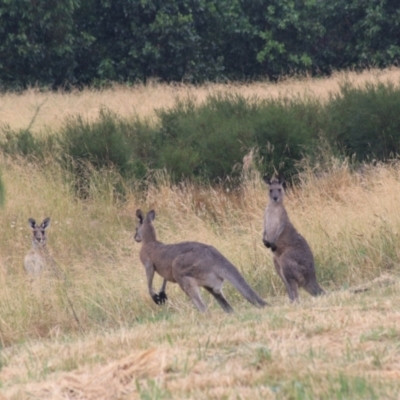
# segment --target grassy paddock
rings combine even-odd
[[[396,393],[397,340],[400,333],[398,318],[399,282],[386,288],[372,285],[369,292],[354,294],[348,288],[367,283],[384,273],[395,277],[399,269],[398,231],[400,220],[398,213],[400,179],[398,166],[377,166],[356,174],[350,173],[346,163],[339,164],[326,175],[318,178],[310,172],[301,176],[301,186],[288,192],[286,203],[292,221],[308,240],[315,254],[320,282],[330,295],[315,300],[302,291],[300,305],[289,305],[282,284],[274,273],[270,255],[261,242],[262,216],[266,201],[266,188],[257,172],[246,171],[239,191],[231,192],[188,184],[173,186],[166,175],[160,174],[157,185],[140,194],[132,190],[123,204],[115,200],[112,191],[114,173],[110,170],[93,177],[91,201],[77,200],[68,176],[49,161],[47,167],[3,159],[2,164],[3,177],[7,192],[7,202],[2,212],[1,253],[0,335],[2,347],[0,379],[3,391],[12,398],[27,398],[29,392],[40,398],[60,398],[68,390],[83,391],[88,398],[96,398],[95,376],[104,383],[105,399],[127,391],[137,398],[231,398],[235,392],[242,398],[312,398],[318,397],[375,398]],[[234,262],[253,286],[273,307],[259,311],[246,303],[228,283],[225,291],[236,311],[235,316],[225,316],[209,296],[203,294],[211,309],[208,316],[199,315],[182,292],[174,284],[168,287],[169,303],[162,308],[153,304],[146,290],[145,275],[138,257],[139,246],[133,242],[134,212],[139,207],[148,210],[153,207],[158,213],[155,223],[160,241],[173,242],[191,239],[213,244]],[[50,250],[67,277],[64,281],[46,277],[33,283],[26,278],[22,265],[24,253],[30,248],[29,215],[39,220],[49,215],[53,219],[48,232]],[[118,377],[114,371],[125,370],[128,376]]]
[[[0,162],[6,193],[6,203],[0,214],[3,229],[0,233],[0,344],[0,390],[5,397],[15,399],[44,398],[138,398],[142,399],[187,398],[299,399],[330,398],[352,399],[397,398],[399,387],[399,288],[400,169],[397,164],[366,167],[353,174],[346,162],[325,159],[327,174],[317,174],[309,168],[299,177],[300,185],[288,191],[286,206],[293,223],[309,242],[315,254],[319,281],[329,294],[316,300],[302,291],[300,304],[290,305],[281,282],[274,271],[270,254],[261,242],[263,211],[267,201],[266,187],[249,160],[239,189],[232,191],[187,183],[174,186],[166,174],[159,172],[145,193],[129,186],[115,171],[107,169],[90,173],[89,200],[76,199],[72,177],[50,158],[40,165],[21,159],[0,158]],[[237,312],[226,316],[210,297],[203,293],[211,312],[201,316],[175,284],[167,286],[168,304],[158,308],[147,294],[144,270],[138,258],[140,246],[134,242],[135,212],[138,207],[146,211],[154,207],[157,213],[155,224],[160,240],[170,243],[190,239],[212,244],[234,262],[251,284],[272,306],[261,311],[245,302],[230,285],[226,284],[225,293]],[[23,259],[30,246],[29,216],[41,221],[47,215],[52,219],[48,233],[50,250],[65,275],[63,281],[46,276],[33,283],[25,276]],[[125,201],[116,200],[114,191],[115,183],[126,185]],[[351,290],[361,286],[359,294]],[[375,280],[389,275],[387,280]]]

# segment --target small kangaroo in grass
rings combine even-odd
[[[140,258],[145,268],[147,277],[149,293],[156,304],[162,304],[168,299],[165,292],[167,281],[178,283],[182,289],[191,299],[200,312],[205,312],[207,308],[201,297],[199,287],[203,287],[212,294],[224,311],[229,313],[234,311],[222,293],[222,286],[225,279],[229,281],[249,302],[258,307],[267,306],[266,302],[258,296],[245,280],[236,267],[217,250],[212,246],[196,242],[183,242],[175,244],[163,244],[156,239],[156,232],[152,222],[155,218],[155,210],[149,211],[145,217],[139,208],[136,212],[138,223],[135,235],[136,242],[141,242]],[[158,294],[154,291],[152,283],[155,271],[164,279],[161,289]]]
[[[269,186],[269,202],[265,210],[263,239],[264,245],[272,250],[273,254],[273,260],[276,271],[285,284],[290,300],[295,301],[298,297],[298,287],[302,287],[313,296],[321,295],[325,293],[318,283],[316,277],[314,260],[312,252],[304,237],[299,234],[290,221],[283,203],[284,197],[283,177],[271,180],[267,174],[263,178],[264,182]]]
[[[55,263],[48,250],[47,245],[47,238],[46,231],[50,225],[50,218],[45,218],[39,226],[33,218],[29,218],[28,222],[32,232],[32,248],[25,257],[24,264],[25,269],[28,274],[34,277],[39,276],[42,271],[47,270],[51,270],[55,271]]]

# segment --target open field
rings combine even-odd
[[[293,224],[308,240],[315,256],[319,281],[329,295],[314,299],[301,290],[299,304],[289,304],[283,285],[274,271],[271,256],[261,241],[263,211],[267,201],[266,187],[250,163],[244,171],[239,189],[231,191],[188,183],[174,186],[162,171],[144,193],[127,185],[125,200],[115,199],[113,186],[126,183],[114,170],[91,173],[89,200],[76,199],[72,178],[50,158],[40,165],[22,159],[1,157],[0,164],[6,192],[6,203],[0,211],[1,230],[0,235],[0,397],[15,399],[390,399],[398,399],[400,390],[400,238],[400,168],[399,164],[367,166],[355,173],[350,171],[347,161],[326,160],[328,173],[317,177],[310,168],[300,175],[300,185],[288,191],[286,206]],[[190,239],[214,245],[234,263],[253,287],[272,306],[261,310],[250,305],[227,283],[224,291],[236,314],[226,315],[205,292],[209,313],[199,314],[176,285],[167,285],[168,303],[163,306],[156,306],[147,293],[145,273],[138,256],[140,245],[134,242],[135,212],[139,207],[146,211],[154,207],[157,213],[155,223],[159,240],[170,243]],[[155,107],[163,107],[172,102],[177,90],[196,90],[152,85],[142,89],[142,101],[131,99],[133,90],[120,88],[102,92],[87,91],[67,94],[30,91],[22,95],[2,94],[0,119],[15,128],[29,124],[28,110],[48,98],[34,122],[37,129],[56,126],[66,114],[95,115],[103,103],[118,113],[132,112],[135,100],[142,105],[141,115],[152,115]],[[50,215],[49,247],[66,279],[44,276],[35,283],[28,279],[23,268],[23,259],[30,246],[29,216],[41,221]],[[292,81],[290,86],[323,97],[338,84],[337,76],[331,80]],[[399,79],[399,70],[381,71],[384,78]],[[289,90],[287,81],[273,87],[277,94]],[[233,86],[231,90],[250,90],[251,86]],[[198,88],[198,100],[210,88]],[[376,79],[376,71],[364,75],[369,79]],[[254,84],[254,96],[263,84]]]
[[[259,311],[243,305],[239,306],[236,314],[227,316],[215,309],[206,317],[187,307],[178,311],[173,307],[163,311],[149,311],[147,318],[130,326],[72,338],[60,336],[46,341],[33,341],[7,349],[2,356],[5,364],[0,375],[5,395],[18,399],[31,398],[49,399],[76,398],[103,399],[131,398],[152,399],[372,399],[398,399],[400,373],[399,346],[400,327],[398,306],[400,286],[398,282],[389,288],[376,288],[372,293],[355,295],[345,292],[337,292],[316,301],[306,297],[299,306],[287,305],[283,297],[275,298],[271,309]]]

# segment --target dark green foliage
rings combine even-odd
[[[323,35],[318,39],[314,61],[321,70],[350,68],[359,68],[367,66],[373,66],[382,67],[398,63],[400,59],[400,4],[395,0],[376,1],[372,0],[337,0],[318,2],[318,20],[321,24]]]
[[[131,146],[124,123],[117,116],[106,110],[102,110],[97,121],[92,123],[85,120],[80,116],[68,119],[58,138],[60,146],[63,150],[59,159],[63,166],[71,170],[75,177],[75,191],[82,197],[89,197],[93,171],[100,171],[105,169],[116,168],[121,175],[127,177],[133,176],[134,172],[134,166],[131,162]],[[118,182],[117,183],[119,191],[123,191]]]
[[[177,103],[173,109],[158,111],[161,126],[160,133],[161,138],[160,145],[161,154],[160,163],[175,174],[175,178],[202,177],[214,180],[225,177],[232,173],[233,166],[237,163],[241,163],[244,155],[254,142],[251,129],[249,125],[254,105],[239,96],[223,96],[218,95],[209,97],[203,105],[197,107],[189,100]]]
[[[306,71],[313,72],[318,68],[313,61],[317,43],[323,36],[323,27],[318,19],[317,12],[321,5],[314,1],[276,0],[265,1],[261,7],[253,7],[254,17],[253,21],[257,21],[257,35],[261,41],[261,45],[257,50],[256,58],[262,68],[269,77],[277,77],[283,74]]]
[[[23,156],[28,158],[31,157],[38,158],[43,156],[44,149],[47,147],[46,140],[41,140],[33,136],[29,130],[24,129],[14,132],[8,127],[2,128],[2,138],[0,142],[0,147],[5,154],[12,155],[16,155]]]
[[[79,5],[78,0],[59,0],[25,1],[21,0],[11,1],[7,0],[2,2],[0,6],[0,85],[7,88],[22,88],[33,84],[48,85],[54,87],[76,82],[74,74],[75,60],[75,51],[74,46],[79,43],[79,39],[74,31],[74,11]]]
[[[294,163],[301,159],[304,149],[312,144],[312,138],[318,136],[309,123],[309,116],[318,117],[315,112],[316,104],[305,102],[300,105],[296,101],[290,102],[262,101],[255,99],[247,99],[239,95],[216,95],[209,96],[202,106],[197,107],[190,101],[178,102],[172,109],[158,111],[161,126],[158,141],[160,153],[156,167],[165,167],[174,174],[175,179],[199,177],[206,178],[214,182],[220,179],[240,173],[240,168],[235,170],[235,166],[243,163],[243,157],[254,147],[259,148],[265,168],[273,171],[274,167],[284,169],[290,174],[294,173]]]
[[[5,0],[0,5],[0,87],[18,89],[34,84],[53,88],[73,85],[102,85],[111,81],[134,82],[155,78],[165,81],[184,81],[197,82],[268,77],[273,79],[292,73],[325,73],[344,68],[383,67],[400,63],[400,2],[393,0],[333,0],[329,1],[309,0],[121,0],[61,0],[57,1],[45,0]]]
[[[99,169],[110,166],[117,166],[121,173],[127,173],[131,168],[130,162],[131,156],[131,145],[124,124],[117,116],[106,110],[102,110],[97,121],[93,123],[86,121],[80,116],[67,120],[66,126],[62,129],[60,137],[61,146],[64,150],[63,155],[65,160],[80,160],[88,161],[95,167]]]
[[[400,154],[400,92],[399,88],[390,83],[368,84],[363,88],[357,88],[349,84],[344,84],[337,95],[332,96],[326,108],[327,117],[326,124],[326,133],[331,143],[339,146],[343,153],[349,155],[355,155],[358,160],[366,160],[374,158],[385,161]]]
[[[256,124],[255,138],[260,151],[260,155],[263,157],[266,170],[272,174],[274,170],[285,171],[287,178],[296,173],[296,163],[303,158],[304,154],[309,154],[312,150],[317,139],[320,126],[319,116],[322,111],[322,105],[317,102],[305,99],[299,100],[268,101]]]

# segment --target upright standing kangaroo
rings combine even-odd
[[[55,266],[55,262],[49,253],[47,246],[47,238],[46,231],[50,225],[50,218],[45,218],[43,222],[39,225],[37,225],[35,219],[29,218],[28,222],[32,232],[32,249],[26,254],[24,261],[24,266],[27,273],[32,276],[38,276],[44,270],[54,270]]]
[[[207,308],[201,297],[199,287],[201,286],[211,293],[225,312],[230,313],[233,309],[225,298],[222,292],[222,286],[225,279],[231,282],[234,287],[254,306],[262,307],[268,304],[258,296],[248,284],[234,265],[212,246],[196,242],[183,242],[175,244],[163,244],[156,239],[156,232],[152,222],[155,218],[155,210],[149,211],[145,217],[141,210],[136,210],[138,221],[135,237],[136,242],[142,242],[140,253],[140,258],[145,268],[147,277],[149,293],[156,304],[163,304],[167,299],[165,292],[167,281],[178,283],[183,291],[190,297],[197,308],[201,312],[205,312]],[[152,283],[155,271],[164,279],[161,289],[158,294],[154,292]]]
[[[290,300],[295,301],[298,297],[298,287],[302,287],[313,296],[324,294],[324,290],[320,287],[316,279],[315,267],[313,255],[309,246],[305,239],[299,234],[290,221],[283,204],[284,195],[283,180],[280,178],[271,180],[267,175],[262,178],[269,187],[269,202],[265,210],[263,239],[264,245],[272,250],[273,254],[273,260],[276,271],[285,284]]]

